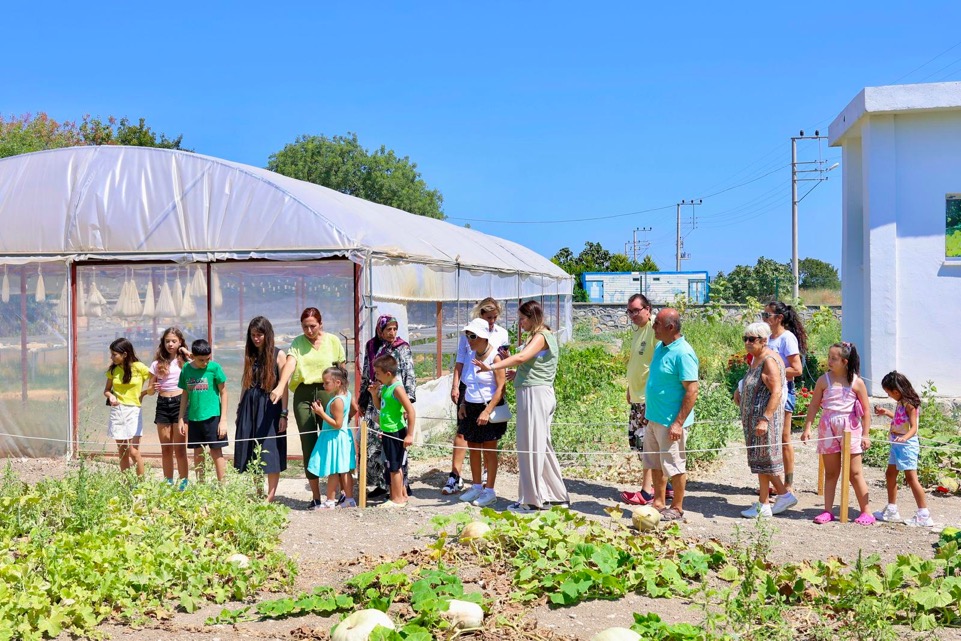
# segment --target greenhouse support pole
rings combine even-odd
[[[28,366],[27,349],[27,265],[21,266],[20,291],[20,314],[21,336],[21,401],[24,406],[27,404],[27,370]]]
[[[354,398],[360,398],[361,373],[360,342],[360,316],[363,310],[362,305],[363,300],[361,290],[364,273],[360,264],[354,263],[354,317],[353,321],[354,333]],[[364,422],[363,414],[367,408],[359,408],[358,417],[358,423],[360,427],[358,450],[358,496],[360,508],[366,508],[367,480],[367,443],[368,439],[367,426]]]
[[[77,303],[78,299],[77,284],[77,268],[75,262],[70,262],[69,267],[70,289],[69,313],[68,317],[69,329],[69,339],[68,356],[70,364],[69,375],[70,404],[69,411],[70,417],[71,437],[70,450],[69,454],[71,458],[79,458],[79,369],[77,356],[78,340],[78,324]]]
[[[243,325],[244,307],[244,287],[243,274],[240,273],[238,293],[238,320],[240,335],[245,335],[245,330]]]
[[[208,262],[206,265],[206,282],[207,286],[206,291],[207,313],[206,315],[208,339],[212,346],[215,342],[213,332],[213,313],[211,280],[212,272],[212,265]]]
[[[435,374],[435,378],[439,378],[442,376],[443,356],[443,348],[442,344],[443,336],[443,303],[439,300],[436,304],[436,351]]]

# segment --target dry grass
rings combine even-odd
[[[841,291],[829,289],[801,289],[799,292],[800,298],[804,305],[809,307],[825,305],[830,306],[834,306],[841,305]]]

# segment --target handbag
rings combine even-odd
[[[502,403],[496,406],[488,419],[490,423],[507,423],[512,417],[511,408],[504,399]]]

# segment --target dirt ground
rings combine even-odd
[[[411,472],[413,495],[410,505],[404,510],[354,509],[307,512],[305,508],[309,493],[302,479],[282,479],[277,497],[290,508],[289,525],[282,537],[283,548],[300,566],[293,591],[308,590],[319,585],[336,586],[358,570],[349,566],[424,548],[435,539],[430,517],[465,509],[456,496],[443,496],[439,490],[447,476],[448,460],[435,459],[413,462]],[[817,458],[812,447],[797,447],[796,491],[800,500],[795,508],[773,519],[775,544],[772,560],[779,563],[837,556],[853,561],[860,550],[879,553],[886,563],[907,552],[930,558],[941,526],[961,524],[961,498],[929,496],[929,506],[937,525],[933,530],[886,524],[863,527],[852,522],[817,525],[811,520],[823,510],[823,499],[816,495]],[[738,514],[755,499],[756,485],[742,452],[734,451],[713,467],[690,474],[682,536],[733,542],[736,527],[750,524]],[[553,632],[558,639],[586,639],[610,626],[630,626],[633,613],[655,612],[668,622],[699,622],[700,614],[685,600],[653,599],[632,595],[616,601],[591,601],[564,610],[539,606],[530,613],[542,635]],[[166,639],[204,639],[216,641],[252,638],[280,639],[321,637],[337,620],[310,616],[278,621],[247,623],[236,626],[204,626],[205,619],[220,612],[221,606],[209,606],[194,614],[178,614],[161,628],[133,630],[125,626],[105,625],[101,629],[113,638],[147,641]],[[618,504],[618,493],[629,485],[569,478],[571,509],[599,518],[608,518],[603,508]],[[66,463],[18,459],[10,463],[28,481],[65,473]],[[494,508],[504,510],[515,496],[517,476],[506,471],[498,476],[499,498]],[[885,503],[882,469],[867,468],[873,510],[881,510]],[[899,496],[902,515],[912,515],[914,507],[909,491],[903,489]],[[961,639],[955,630],[940,631],[936,639]]]

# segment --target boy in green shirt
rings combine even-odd
[[[383,451],[390,478],[390,497],[381,507],[387,508],[405,507],[409,498],[404,484],[403,469],[407,459],[407,449],[414,443],[415,427],[415,412],[400,378],[397,376],[398,364],[395,358],[389,355],[383,355],[372,361],[376,382],[369,386],[375,407],[380,408],[379,421],[382,434]]]
[[[215,466],[218,481],[224,481],[226,462],[221,449],[228,446],[227,427],[222,420],[227,410],[226,377],[221,366],[211,360],[211,347],[205,339],[198,339],[192,343],[191,350],[194,358],[183,366],[180,375],[178,386],[186,392],[181,397],[179,420],[180,435],[188,435],[188,448],[194,449],[194,461],[198,482],[203,476],[203,446],[207,446]]]

